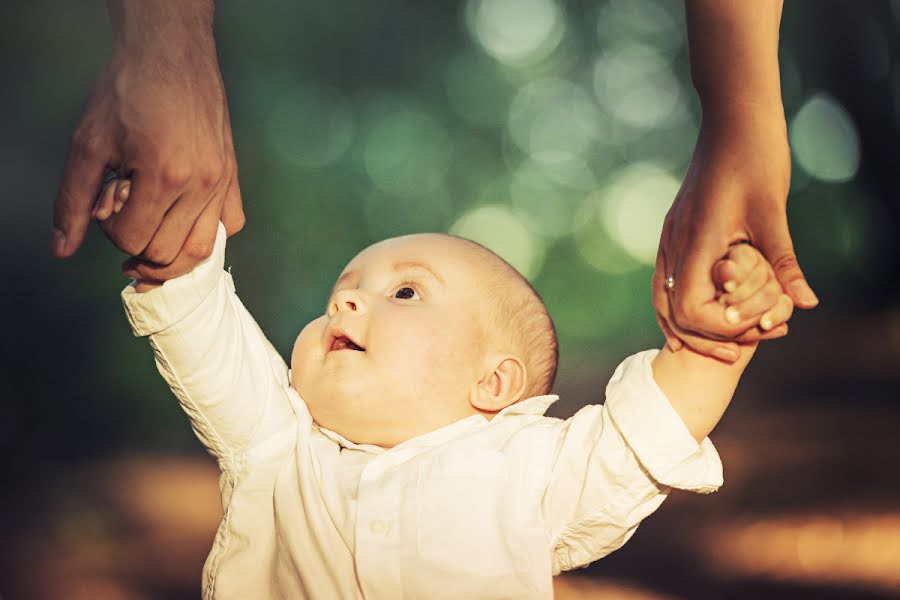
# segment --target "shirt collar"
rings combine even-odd
[[[528,398],[515,403],[503,409],[490,421],[481,415],[473,415],[427,433],[417,436],[390,449],[418,447],[429,447],[438,445],[466,431],[482,427],[514,415],[543,415],[550,406],[559,399],[558,395],[542,395]],[[324,435],[342,447],[377,454],[384,453],[387,449],[376,445],[355,443],[335,432],[314,423],[315,427]]]

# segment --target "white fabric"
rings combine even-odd
[[[225,234],[221,224],[214,253],[190,273],[141,295],[129,286],[121,294],[134,335],[149,336],[158,367],[183,407],[198,438],[218,460],[224,516],[203,571],[203,598],[248,599],[552,598],[551,575],[588,564],[625,544],[643,519],[657,509],[672,487],[701,492],[715,491],[722,482],[721,462],[709,439],[697,444],[652,378],[650,363],[656,349],[628,357],[616,370],[608,386],[605,405],[587,405],[567,421],[542,416],[556,396],[531,397],[505,409],[490,421],[477,414],[389,449],[355,444],[315,424],[299,394],[290,386],[289,369],[236,296],[231,275],[223,270]]]

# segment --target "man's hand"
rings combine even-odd
[[[229,116],[212,33],[212,6],[210,0],[161,0],[137,2],[110,1],[109,7],[115,35],[111,58],[97,79],[73,138],[54,212],[54,255],[68,258],[81,245],[104,174],[108,168],[131,180],[130,199],[119,212],[109,215],[100,226],[118,248],[137,259],[130,262],[142,279],[164,280],[186,272],[212,250],[220,217],[230,235],[241,229],[244,222]]]
[[[753,105],[736,105],[731,113],[706,114],[695,151],[683,184],[665,220],[653,280],[654,305],[668,343],[673,350],[681,348],[681,341],[700,353],[731,361],[737,358],[738,344],[716,340],[748,342],[782,336],[781,331],[766,331],[754,326],[748,330],[744,320],[736,324],[727,321],[724,308],[717,300],[712,271],[715,262],[727,254],[729,245],[740,240],[749,240],[772,266],[784,291],[799,308],[812,308],[819,302],[806,282],[797,262],[787,225],[786,200],[790,177],[790,158],[783,112]],[[675,284],[670,290],[664,285],[667,276],[673,276]]]

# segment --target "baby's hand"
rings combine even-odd
[[[98,221],[103,221],[108,218],[114,213],[118,214],[129,197],[131,181],[127,179],[113,178],[106,180],[92,210],[92,217]],[[137,280],[134,286],[137,292],[142,293],[160,286],[160,282]]]
[[[105,180],[103,187],[97,198],[91,214],[92,218],[102,222],[114,213],[118,214],[129,196],[131,183],[129,179],[114,178]]]
[[[763,337],[769,339],[786,335],[788,327],[787,322],[791,316],[794,306],[790,296],[784,294],[771,266],[758,250],[749,244],[741,243],[730,246],[728,255],[713,266],[713,278],[719,293],[718,300],[725,308],[725,318],[728,323],[746,325],[748,331],[736,341],[755,341]],[[753,335],[756,325],[765,333],[761,335]]]

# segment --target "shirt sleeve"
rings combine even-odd
[[[236,295],[231,274],[223,270],[226,233],[220,222],[213,253],[189,273],[166,282],[162,286],[143,293],[137,293],[132,282],[121,294],[127,317],[135,336],[148,336],[159,371],[174,393],[185,412],[197,437],[224,467],[274,434],[297,422],[297,402],[292,401],[287,366]]]
[[[550,464],[550,480],[543,501],[545,523],[549,523],[552,545],[554,574],[585,565],[610,553],[626,543],[641,522],[661,505],[672,487],[707,494],[722,485],[722,466],[717,452],[708,437],[698,444],[653,378],[651,362],[658,350],[649,350],[629,357],[619,365],[607,387],[605,404],[586,406],[561,425],[555,444],[554,460]]]

